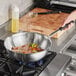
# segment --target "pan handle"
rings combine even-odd
[[[64,26],[59,28],[55,31],[50,34],[49,37],[51,37],[59,31],[61,31],[67,28],[71,23],[75,23],[76,25],[76,20],[71,20],[70,22],[65,24]]]

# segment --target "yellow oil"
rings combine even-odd
[[[19,19],[12,19],[12,23],[11,30],[12,33],[15,33],[19,31]]]

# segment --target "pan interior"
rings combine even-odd
[[[25,45],[29,43],[30,45],[30,43],[34,43],[38,44],[39,47],[45,50],[49,48],[50,46],[51,48],[51,39],[50,41],[49,37],[46,36],[38,33],[30,32],[20,32],[22,33],[17,33],[12,35],[12,36],[6,38],[4,42],[4,44],[5,48],[11,51],[12,51],[11,48],[13,47]]]

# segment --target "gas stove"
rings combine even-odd
[[[54,58],[56,55],[56,53],[54,52],[49,51],[47,55],[42,59],[36,62],[30,62],[26,64],[24,62],[18,61],[12,58],[12,56],[10,59],[7,52],[6,51],[5,47],[3,45],[4,41],[2,40],[0,40],[0,51],[1,49],[0,54],[0,76],[39,76],[39,75],[46,67]]]

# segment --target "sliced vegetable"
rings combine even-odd
[[[12,50],[16,52],[26,54],[30,53],[34,53],[39,52],[44,50],[40,48],[39,49],[38,44],[34,43],[30,44],[28,44],[17,47],[12,47]]]

